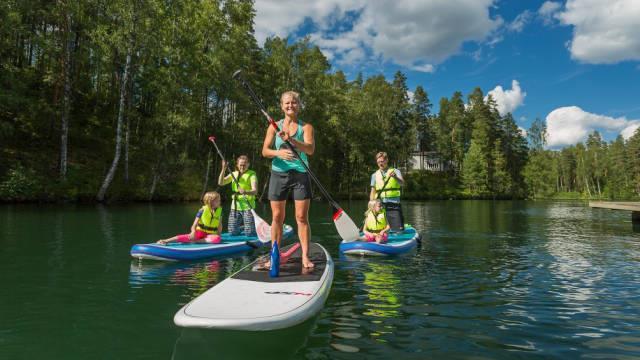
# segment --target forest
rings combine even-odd
[[[374,155],[380,150],[390,154],[391,163],[403,171],[407,180],[403,196],[408,199],[548,199],[638,199],[640,195],[640,128],[631,138],[606,141],[596,131],[584,142],[558,150],[546,147],[547,130],[544,121],[537,118],[524,135],[511,114],[499,114],[495,100],[473,85],[439,100],[437,113],[424,86],[408,87],[406,75],[398,70],[391,80],[382,75],[352,77],[332,67],[328,59],[309,39],[268,38],[262,47],[257,43],[253,28],[255,13],[252,1],[234,0],[168,1],[81,0],[73,1],[6,0],[0,3],[0,202],[51,202],[174,201],[198,199],[204,191],[215,189],[221,162],[207,137],[214,134],[228,160],[247,153],[260,180],[260,195],[269,175],[270,161],[260,156],[267,122],[230,75],[240,68],[275,118],[281,115],[278,96],[286,90],[298,90],[304,105],[300,117],[315,127],[316,150],[310,165],[329,192],[337,198],[366,198],[371,173],[376,169]],[[440,164],[440,171],[412,170],[413,153],[430,153]]]

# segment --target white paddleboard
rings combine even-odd
[[[279,278],[270,278],[268,270],[256,270],[254,264],[265,259],[259,259],[208,290],[180,309],[174,317],[175,324],[184,327],[208,328],[261,331],[286,328],[303,322],[321,310],[329,294],[334,274],[334,262],[325,248],[316,243],[311,243],[309,251],[311,260],[316,265],[311,271],[301,268],[301,249],[296,250],[286,264],[281,264]],[[284,247],[281,252],[286,252],[288,247]]]

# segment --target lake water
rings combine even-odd
[[[317,359],[534,358],[640,358],[640,233],[633,231],[629,213],[588,208],[583,202],[437,201],[404,203],[405,219],[421,230],[424,242],[412,255],[383,259],[339,256],[338,241],[328,205],[314,202],[311,213],[313,239],[327,248],[337,264],[333,286],[325,307],[318,316],[294,328],[260,333],[182,329],[175,326],[172,317],[180,307],[257,257],[261,251],[232,258],[185,263],[142,262],[129,258],[130,245],[187,232],[199,204],[150,204],[118,206],[5,205],[0,207],[0,359],[256,359],[275,358]],[[342,203],[353,219],[361,220],[365,202]],[[264,207],[258,212],[269,219]],[[290,208],[287,223],[293,223]]]

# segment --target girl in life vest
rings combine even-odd
[[[187,243],[195,242],[202,243],[211,243],[216,244],[221,242],[222,214],[220,193],[213,191],[205,193],[203,197],[203,206],[197,213],[191,228],[191,232],[188,234],[177,235],[170,238],[157,241],[160,245],[174,242]]]
[[[388,238],[388,232],[390,227],[387,221],[385,210],[382,207],[381,200],[377,199],[369,201],[368,205],[368,209],[365,215],[364,238],[367,242],[386,243]]]

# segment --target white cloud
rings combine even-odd
[[[621,131],[621,134],[625,140],[628,139],[633,136],[638,128],[640,128],[640,121],[635,121],[637,122],[630,122],[630,125],[629,125]]]
[[[518,127],[518,128],[520,131],[522,135],[522,136],[526,138],[528,133],[527,134],[527,130],[519,126]]]
[[[459,52],[463,43],[470,41],[481,43],[489,39],[502,24],[502,18],[491,18],[489,10],[496,0],[460,0],[438,1],[405,0],[379,0],[375,1],[355,0],[326,0],[319,2],[294,1],[256,0],[256,37],[261,44],[267,36],[274,35],[285,36],[299,28],[305,20],[310,19],[320,31],[310,37],[326,53],[340,63],[355,64],[367,58],[377,57],[384,61],[389,61],[416,71],[433,72],[434,66]],[[333,25],[348,22],[351,26],[343,31]]]
[[[255,34],[259,44],[262,44],[267,37],[277,35],[275,36],[285,37],[300,26],[304,22],[306,18],[309,18],[319,25],[328,25],[334,18],[338,14],[356,10],[361,7],[366,3],[364,0],[334,0],[312,1],[282,0],[255,0],[254,7],[256,11],[255,24]]]
[[[529,10],[525,10],[525,11],[517,16],[512,22],[507,25],[507,29],[510,31],[515,32],[521,32],[526,24],[530,21],[533,16],[531,12]]]
[[[563,12],[558,13],[554,16],[565,25],[570,25],[574,26],[572,39],[568,45],[572,58],[586,63],[601,64],[609,64],[629,60],[640,60],[640,0],[568,0]]]
[[[512,80],[512,89],[505,90],[499,85],[492,90],[488,92],[487,97],[485,97],[485,101],[490,94],[497,103],[497,109],[501,115],[504,115],[511,112],[512,113],[520,106],[522,105],[526,96],[526,92],[522,92],[519,82],[516,80]]]
[[[554,22],[554,18],[556,14],[560,9],[562,5],[560,3],[551,1],[547,1],[538,9],[538,14],[546,25],[550,25]]]
[[[548,147],[560,147],[574,144],[583,141],[587,138],[588,134],[596,130],[607,133],[620,133],[626,138],[630,137],[633,133],[633,129],[640,126],[640,120],[628,120],[624,117],[615,118],[586,112],[577,106],[570,106],[556,109],[549,113],[546,118],[548,135]]]
[[[415,103],[414,102],[415,93],[409,90],[407,90],[407,95],[409,99],[410,104],[411,103]]]
[[[431,64],[426,64],[422,65],[415,65],[408,67],[412,70],[418,71],[421,72],[432,73],[435,71],[435,67]]]

